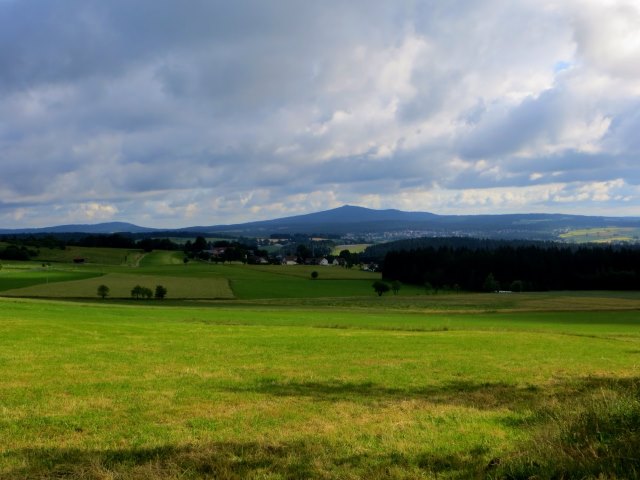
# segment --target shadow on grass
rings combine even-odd
[[[551,393],[501,384],[474,384],[470,382],[453,382],[444,386],[419,389],[391,389],[368,383],[281,383],[271,380],[260,381],[254,389],[271,395],[308,396],[329,401],[348,398],[369,399],[384,401],[414,398],[485,408],[509,407],[515,410],[528,409],[532,412],[531,420],[517,427],[531,430],[531,440],[514,446],[512,450],[496,454],[480,446],[468,452],[440,452],[438,446],[427,446],[421,451],[409,453],[385,449],[383,445],[371,450],[360,444],[352,446],[326,441],[321,437],[309,436],[301,440],[278,443],[258,442],[219,442],[181,446],[168,445],[156,448],[127,448],[111,450],[92,450],[59,448],[6,450],[1,458],[5,468],[0,474],[1,480],[46,479],[52,478],[77,479],[230,479],[263,478],[306,479],[325,478],[407,479],[444,476],[455,479],[472,478],[515,479],[544,478],[640,478],[640,377],[625,379],[599,377],[554,384]]]
[[[443,384],[418,387],[395,388],[369,382],[347,382],[338,380],[333,382],[305,382],[283,381],[267,378],[248,386],[229,387],[225,389],[236,393],[253,392],[274,396],[293,397],[310,397],[318,401],[350,401],[362,403],[384,403],[405,400],[422,400],[438,404],[449,404],[481,409],[512,408],[535,405],[546,400],[546,395],[539,387],[533,386],[522,387],[501,382],[492,382],[478,383],[471,381],[454,381]]]
[[[530,440],[518,446],[500,461],[496,462],[496,469],[491,478],[506,479],[556,478],[569,479],[605,478],[640,479],[640,378],[620,380],[601,378],[586,380],[576,397],[568,400],[564,405],[539,412],[540,421]]]
[[[471,472],[481,472],[481,465],[476,461],[484,451],[448,455],[422,454],[411,456],[398,452],[349,454],[347,450],[312,439],[305,441],[277,444],[219,442],[195,446],[128,449],[101,451],[57,448],[53,449],[27,449],[7,452],[22,465],[0,475],[1,480],[52,479],[98,479],[107,478],[130,479],[239,479],[262,478],[304,479],[328,478],[409,479],[430,477],[446,470],[449,478],[468,478]]]
[[[348,401],[368,403],[382,403],[405,400],[422,400],[437,404],[456,405],[484,410],[492,410],[501,408],[518,409],[524,408],[539,409],[553,400],[562,402],[571,399],[575,399],[603,389],[628,390],[636,388],[640,382],[640,378],[585,377],[576,379],[555,382],[548,386],[542,387],[534,385],[521,386],[500,382],[475,382],[467,380],[451,381],[443,384],[418,387],[394,388],[370,382],[348,382],[337,380],[333,382],[306,382],[282,381],[272,378],[259,379],[255,384],[235,387],[225,387],[225,390],[237,393],[252,392],[275,396],[292,397],[310,397],[318,401]]]

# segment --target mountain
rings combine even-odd
[[[519,238],[545,240],[557,239],[560,234],[577,229],[598,229],[611,228],[640,229],[640,217],[603,217],[557,214],[454,215],[439,215],[427,212],[409,212],[397,210],[377,210],[347,205],[335,209],[303,215],[232,225],[190,227],[187,231],[193,231],[253,236],[264,236],[272,234],[284,233],[356,235],[370,237],[374,239],[390,239],[423,236],[442,236],[446,235],[487,237],[488,238]]]
[[[377,230],[385,225],[410,222],[426,222],[438,218],[435,214],[424,212],[406,212],[392,209],[384,210],[376,210],[356,206],[347,205],[334,209],[307,214],[262,221],[258,221],[232,225],[205,226],[191,227],[182,230],[214,232],[257,233],[269,231],[273,233],[283,232],[292,233],[340,233],[349,232],[355,226],[360,230]]]
[[[142,227],[130,223],[122,222],[106,222],[108,223],[90,224],[75,224],[38,228],[12,229],[0,229],[0,234],[43,234],[66,233],[105,234],[120,233],[143,233],[157,231],[157,229]]]

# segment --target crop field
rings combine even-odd
[[[34,264],[3,266],[0,282],[0,306],[0,479],[221,479],[608,478],[640,478],[640,292],[557,292],[513,295],[452,293],[433,295],[403,285],[398,295],[377,297],[370,286],[376,273],[318,268],[319,280],[311,280],[309,267],[260,267],[173,262],[181,258],[165,252],[152,252],[135,266],[108,264],[65,272],[67,279],[20,286],[15,278],[43,275]],[[166,301],[126,300],[131,280],[152,288],[157,282],[169,287]],[[99,284],[109,284],[114,295],[101,301],[94,292]]]
[[[88,264],[99,265],[136,265],[139,260],[145,255],[138,250],[131,250],[111,248],[97,248],[68,246],[64,250],[58,249],[40,248],[37,260],[44,262],[71,263],[77,258],[83,258]]]
[[[4,295],[24,297],[79,298],[95,298],[98,285],[104,284],[110,288],[112,298],[130,297],[130,291],[136,284],[153,288],[160,283],[168,289],[168,299],[213,299],[228,298],[251,299],[290,298],[314,298],[360,296],[372,294],[371,282],[380,278],[380,274],[336,267],[286,266],[256,266],[236,264],[223,264],[219,265],[200,262],[182,263],[183,255],[178,252],[159,251],[144,255],[137,252],[126,253],[127,258],[136,259],[135,264],[125,263],[123,255],[105,251],[105,263],[89,263],[76,267],[70,262],[52,263],[52,267],[43,268],[38,264],[27,264],[23,268],[3,269],[0,273],[0,290]],[[411,287],[407,287],[402,294],[421,290]],[[312,270],[319,273],[317,281],[311,278]],[[79,280],[53,285],[52,281]],[[86,255],[90,258],[97,255]]]
[[[100,275],[97,273],[84,271],[70,270],[61,270],[39,267],[31,264],[29,268],[4,268],[0,272],[0,293],[12,289],[18,289],[35,285],[49,287],[58,282],[67,282],[93,278]]]

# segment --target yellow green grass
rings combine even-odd
[[[640,229],[631,227],[605,227],[601,228],[577,229],[563,233],[559,237],[567,241],[578,243],[601,243],[624,242],[637,242],[640,238]]]
[[[338,255],[344,250],[349,250],[350,253],[362,253],[368,247],[372,244],[348,244],[346,245],[338,245],[334,247],[332,251],[332,255]]]
[[[523,469],[518,460],[531,454],[531,442],[561,419],[571,433],[579,412],[599,412],[590,406],[600,398],[621,409],[639,377],[640,321],[636,312],[535,312],[468,314],[432,314],[387,311],[365,312],[327,307],[172,307],[2,299],[0,332],[0,478],[153,478],[176,479],[217,478],[504,478]],[[544,470],[537,478],[571,478],[569,474]],[[629,473],[636,462],[616,464]],[[519,479],[537,473],[526,469]]]

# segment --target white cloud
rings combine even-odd
[[[630,206],[637,198],[628,186],[640,182],[637,171],[640,92],[640,7],[635,0],[543,0],[459,2],[368,1],[307,3],[294,1],[183,5],[177,2],[95,2],[37,0],[0,3],[0,42],[7,47],[0,54],[0,187],[0,221],[44,224],[54,220],[41,212],[56,205],[62,219],[115,218],[165,226],[225,223],[299,213],[350,203],[447,212],[461,207],[500,211],[558,210],[589,212],[589,201],[615,208],[622,200]],[[95,204],[114,207],[114,211],[76,207]],[[623,188],[614,183],[622,177],[627,182]]]
[[[118,212],[118,208],[113,205],[96,203],[95,201],[90,203],[86,203],[79,205],[75,212],[72,212],[72,218],[78,218],[94,222],[108,220],[112,219]]]

